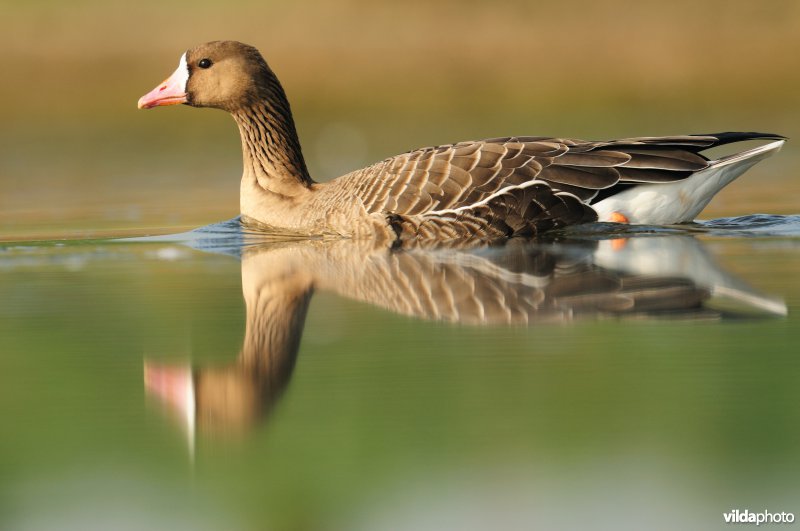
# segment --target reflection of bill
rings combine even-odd
[[[186,427],[190,451],[193,451],[194,440],[196,407],[195,398],[195,387],[192,375],[192,370],[190,365],[161,366],[157,364],[153,364],[145,360],[144,365],[144,380],[146,392],[159,398],[176,416],[179,424]]]
[[[786,314],[783,302],[761,295],[719,268],[700,242],[686,235],[543,245],[512,241],[503,247],[468,250],[404,251],[365,248],[366,242],[300,242],[244,247],[242,258],[242,285],[246,308],[246,331],[240,354],[232,365],[220,367],[162,366],[150,360],[145,361],[145,388],[179,414],[193,441],[195,425],[201,431],[223,434],[243,433],[269,412],[289,382],[296,359],[307,310],[314,290],[327,290],[402,314],[428,319],[476,325],[525,325],[603,317],[715,319],[731,315]],[[724,293],[727,303],[718,304],[719,295]]]

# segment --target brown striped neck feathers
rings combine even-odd
[[[268,103],[258,103],[252,106],[235,111],[232,114],[238,125],[242,142],[244,178],[250,177],[255,178],[262,187],[271,192],[287,196],[297,195],[300,186],[307,189],[313,182],[308,173],[291,116],[286,114],[287,119],[271,110]]]
[[[279,195],[292,196],[304,191],[313,183],[306,166],[288,101],[280,83],[259,52],[253,47],[234,41],[215,41],[194,48],[186,52],[186,62],[189,74],[186,86],[186,102],[192,106],[217,108],[230,112],[238,124],[242,141],[244,169],[243,178],[254,178],[262,188]]]

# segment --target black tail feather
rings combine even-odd
[[[753,140],[784,140],[788,138],[781,135],[770,133],[748,132],[720,132],[722,133],[702,134],[694,134],[690,136],[714,137],[718,140],[713,145],[699,149],[699,151],[719,146],[737,142]]]

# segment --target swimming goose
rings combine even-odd
[[[240,188],[240,207],[243,221],[271,229],[303,235],[373,238],[397,244],[405,242],[492,241],[514,236],[528,236],[552,229],[596,220],[640,224],[671,224],[692,221],[717,192],[759,160],[779,150],[785,140],[780,135],[738,132],[598,141],[540,137],[506,137],[416,149],[324,183],[314,182],[308,172],[286,95],[276,76],[256,48],[234,41],[213,41],[185,51],[174,74],[137,101],[139,109],[178,104],[225,109],[238,124],[242,142],[244,167]],[[700,153],[716,146],[753,139],[774,140],[768,144],[712,161]]]

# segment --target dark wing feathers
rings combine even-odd
[[[674,148],[644,149],[633,147],[620,147],[619,150],[629,155],[632,159],[624,165],[627,167],[642,168],[655,168],[677,170],[697,170],[702,169],[707,165],[708,159],[699,154]]]
[[[558,164],[585,167],[613,167],[622,165],[631,162],[632,155],[623,151],[598,150],[580,153],[572,152],[565,152],[556,159]]]
[[[607,188],[616,184],[619,180],[619,172],[617,168],[609,167],[594,167],[562,165],[555,163],[541,171],[540,178],[551,184],[555,189],[559,189],[559,184],[563,184],[576,187],[595,190]]]
[[[580,223],[595,221],[597,216],[593,209],[571,194],[554,191],[547,183],[538,181],[522,186],[508,187],[484,200],[473,205],[453,209],[435,210],[416,216],[401,216],[398,236],[401,241],[412,241],[422,244],[433,242],[445,243],[449,240],[456,240],[462,243],[495,241],[512,236],[531,236],[544,231]]]
[[[638,183],[659,183],[680,180],[708,166],[709,162],[699,151],[730,142],[753,139],[782,138],[775,135],[756,133],[721,133],[714,135],[691,135],[660,137],[641,137],[598,142],[540,137],[506,137],[420,149],[391,158],[337,180],[337,185],[359,197],[367,212],[408,217],[434,217],[429,223],[440,224],[453,213],[439,214],[443,211],[458,210],[463,217],[486,215],[495,218],[502,214],[516,221],[503,227],[495,221],[484,224],[504,233],[522,226],[516,218],[533,216],[542,227],[563,223],[569,219],[586,219],[586,212],[581,203],[613,194],[616,189]],[[532,213],[528,209],[548,193],[545,202],[561,196],[571,198],[544,206],[541,212]],[[469,223],[459,220],[473,228],[478,221],[470,219]],[[422,220],[412,226],[424,231]],[[537,180],[536,186],[524,185]]]
[[[673,182],[685,178],[695,172],[691,170],[678,171],[674,170],[652,169],[629,168],[625,167],[618,169],[620,177],[620,184],[631,183],[662,183]]]

